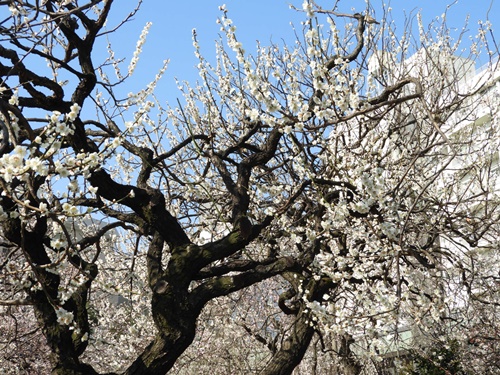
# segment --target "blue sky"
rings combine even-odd
[[[289,8],[290,3],[301,9],[302,0],[186,0],[180,1],[166,0],[160,1],[144,0],[141,9],[132,22],[126,25],[117,33],[110,37],[118,57],[125,57],[129,61],[134,50],[136,42],[145,23],[149,21],[153,23],[131,86],[135,90],[146,84],[153,78],[165,58],[171,60],[170,65],[159,89],[169,101],[178,96],[173,77],[193,82],[198,78],[195,66],[197,62],[194,56],[191,37],[192,28],[196,29],[203,54],[209,59],[214,56],[214,41],[218,39],[219,27],[215,20],[220,16],[219,5],[226,4],[229,16],[237,27],[237,35],[247,51],[252,51],[258,39],[264,46],[271,41],[278,42],[282,39],[293,43],[293,32],[290,22],[299,27],[304,15]],[[478,20],[489,18],[494,27],[500,28],[500,0],[457,0],[448,13],[448,25],[453,28],[461,29],[467,16],[470,15],[469,30],[472,35],[476,34]],[[392,17],[401,30],[406,16],[421,11],[425,23],[442,14],[453,0],[395,0],[389,1],[375,0],[370,2],[375,11],[376,17],[382,17],[382,3],[392,7]],[[110,25],[133,8],[134,1],[116,1]],[[341,0],[339,4],[341,12],[353,12],[351,8],[363,12],[366,8],[366,2],[362,0]],[[333,4],[334,0],[326,1],[316,1],[326,9]]]

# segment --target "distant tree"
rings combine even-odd
[[[442,375],[451,374],[462,375],[466,374],[459,355],[459,343],[456,341],[452,341],[441,346],[428,348],[425,353],[413,352],[411,353],[412,362],[409,367],[404,373],[408,375]]]
[[[195,33],[194,45],[199,61],[200,83],[180,85],[184,100],[167,106],[153,92],[167,65],[141,91],[127,95],[120,88],[132,77],[150,26],[146,26],[127,65],[105,41],[117,28],[108,17],[115,1],[0,1],[3,18],[0,22],[0,309],[1,340],[0,368],[6,373],[99,374],[232,373],[289,374],[296,372],[357,374],[375,368],[389,348],[404,348],[399,336],[402,326],[412,327],[424,339],[438,332],[472,342],[468,355],[498,364],[499,236],[498,152],[500,140],[498,117],[498,70],[492,62],[478,80],[472,77],[475,62],[482,50],[496,57],[488,23],[483,23],[469,53],[458,58],[460,43],[451,39],[444,17],[426,28],[418,21],[418,35],[408,26],[406,33],[396,32],[387,12],[377,22],[370,7],[364,13],[342,14],[305,0],[303,30],[292,45],[259,46],[254,57],[245,52],[225,7],[221,7],[221,39],[213,65],[201,53]],[[480,371],[485,362],[471,360],[470,365]]]

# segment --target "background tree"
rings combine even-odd
[[[465,374],[460,360],[457,355],[458,350],[456,342],[452,342],[445,346],[437,348],[432,348],[428,354],[422,355],[418,353],[412,353],[413,361],[409,367],[411,367],[404,373],[411,374],[436,374],[436,375],[449,373],[456,374]]]
[[[42,333],[48,346],[33,355],[50,354],[50,364],[26,362],[27,371],[50,367],[53,374],[127,373],[132,374],[196,373],[216,363],[221,373],[289,374],[303,361],[317,372],[359,373],[381,358],[403,325],[410,325],[428,338],[437,326],[448,332],[481,332],[485,322],[496,328],[498,297],[498,226],[497,151],[499,146],[495,65],[484,71],[480,79],[470,78],[476,56],[483,47],[493,52],[485,23],[469,56],[456,57],[459,43],[450,39],[444,18],[427,29],[420,23],[418,40],[410,31],[398,40],[387,15],[377,22],[367,13],[341,14],[304,1],[304,29],[294,45],[259,47],[255,56],[248,56],[237,38],[226,8],[221,6],[221,39],[213,65],[202,56],[195,33],[192,38],[199,61],[200,83],[180,85],[185,99],[170,107],[153,94],[166,65],[142,91],[124,97],[119,86],[132,76],[150,25],[146,25],[126,72],[110,46],[108,56],[98,60],[99,40],[115,30],[115,25],[105,26],[114,1],[60,1],[30,2],[16,0],[0,2],[9,12],[0,29],[1,120],[0,183],[2,314],[10,316],[2,340],[9,354],[22,349],[23,338]],[[491,341],[473,340],[478,351],[491,354],[499,335],[494,334]],[[4,354],[5,369],[19,364],[18,356]],[[328,368],[318,368],[318,356],[329,358]],[[345,30],[338,29],[338,20],[347,20]],[[22,330],[11,326],[21,320]]]

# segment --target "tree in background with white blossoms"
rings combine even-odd
[[[169,106],[153,93],[169,62],[164,61],[156,76],[143,90],[125,96],[120,85],[132,78],[151,24],[145,26],[130,62],[115,56],[112,45],[100,40],[114,34],[109,16],[115,1],[43,1],[0,0],[6,18],[0,26],[0,328],[0,369],[6,373],[101,374],[229,373],[234,374],[359,374],[383,370],[389,354],[429,353],[418,345],[442,347],[453,341],[454,351],[476,373],[498,372],[499,195],[498,190],[499,109],[497,55],[489,24],[483,22],[469,52],[461,51],[446,27],[446,13],[428,27],[417,20],[418,31],[397,32],[386,9],[376,22],[372,7],[351,15],[324,8],[309,0],[302,3],[303,28],[293,45],[258,46],[255,56],[247,54],[223,5],[219,21],[223,36],[217,44],[215,61],[204,58],[195,31],[192,35],[201,82],[193,86],[178,83],[184,99]],[[481,51],[488,51],[491,63],[474,78],[474,65]],[[402,337],[411,330],[413,341]]]

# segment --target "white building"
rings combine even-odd
[[[457,329],[459,320],[464,321],[463,325],[474,327],[474,313],[470,311],[470,304],[478,301],[500,303],[500,234],[500,230],[492,230],[490,234],[482,235],[482,230],[500,226],[499,204],[500,200],[500,170],[499,166],[500,138],[500,62],[498,58],[477,69],[473,60],[451,55],[435,48],[421,50],[403,62],[398,62],[389,54],[382,51],[375,53],[368,61],[371,78],[376,81],[377,92],[401,79],[410,76],[418,80],[429,89],[424,92],[426,103],[434,103],[431,96],[435,95],[436,108],[448,107],[442,118],[430,118],[428,122],[441,133],[442,150],[435,166],[439,178],[435,181],[445,192],[447,202],[461,210],[467,209],[471,215],[451,224],[457,231],[456,237],[449,234],[440,236],[437,244],[442,252],[448,252],[471,276],[465,276],[456,268],[446,269],[447,260],[443,260],[441,272],[447,273],[445,279],[451,281],[442,287],[447,306],[454,308],[443,311],[444,322],[450,322],[450,329]],[[433,116],[430,109],[428,113],[408,114],[398,136],[408,144],[422,140],[413,138],[421,121],[411,121],[417,116]],[[399,332],[401,346],[418,344],[422,337],[416,336],[416,330],[409,325],[404,332]],[[390,358],[401,354],[401,348],[395,347],[389,337],[386,353]],[[473,329],[468,331],[464,328],[463,340],[474,340]],[[483,337],[481,330],[488,329],[486,321],[484,328],[477,322],[477,337]],[[490,275],[484,278],[497,281],[480,282],[483,270]],[[460,236],[459,232],[471,233],[468,240]],[[491,308],[489,314],[498,315],[491,320],[498,320],[500,315]],[[415,88],[409,84],[404,93],[410,93]],[[500,340],[498,332],[492,332],[490,338],[496,335],[496,339]],[[386,369],[386,374],[391,374],[392,369]],[[477,242],[473,240],[477,229]],[[495,304],[484,303],[487,308]],[[477,281],[473,277],[477,271]]]

